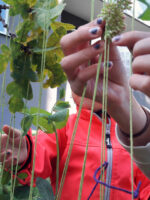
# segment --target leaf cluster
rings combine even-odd
[[[36,187],[33,188],[32,199],[35,200],[50,200],[48,199],[54,200],[54,195],[53,190],[51,184],[48,180],[44,180],[44,179],[38,177],[36,180]],[[4,171],[0,186],[0,199],[5,200],[10,200],[11,198],[10,194],[11,194],[12,187],[11,182],[11,172],[5,171]],[[30,186],[25,185],[23,186],[18,183],[20,182],[16,182],[15,190],[14,191],[14,195],[13,199],[16,200],[27,200],[29,199],[30,187]],[[20,179],[22,179],[26,178],[26,174],[24,173],[22,173],[18,175]]]
[[[57,101],[53,108],[51,113],[48,112],[42,109],[37,108],[33,107],[29,109],[25,109],[24,111],[24,115],[25,115],[21,122],[21,126],[23,131],[23,135],[27,134],[28,131],[32,124],[34,125],[46,133],[52,133],[56,131],[56,129],[60,129],[64,127],[65,126],[69,116],[69,111],[68,109],[70,106],[68,102],[58,101]]]
[[[60,86],[64,82],[66,81],[66,76],[62,69],[60,65],[61,60],[64,55],[60,46],[60,40],[62,36],[66,34],[69,29],[74,29],[74,26],[69,24],[65,24],[57,21],[58,17],[64,9],[65,5],[64,3],[58,4],[57,0],[4,0],[4,2],[10,5],[9,15],[14,16],[20,15],[22,19],[16,28],[16,32],[10,40],[10,47],[3,45],[1,46],[0,63],[0,73],[3,73],[6,69],[10,62],[11,77],[13,78],[13,81],[7,85],[6,91],[10,95],[9,104],[9,110],[13,113],[17,112],[21,112],[24,107],[24,100],[31,100],[33,97],[33,90],[31,84],[33,82],[43,82],[43,87],[46,88],[50,87],[52,88]]]

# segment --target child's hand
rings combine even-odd
[[[61,63],[62,67],[66,73],[71,86],[72,91],[79,96],[81,96],[85,84],[87,84],[87,88],[86,97],[92,99],[95,83],[95,78],[97,70],[97,66],[99,55],[104,53],[104,41],[100,40],[93,45],[90,45],[90,41],[93,39],[101,38],[104,26],[104,22],[99,19],[85,25],[81,27],[75,31],[65,36],[61,39],[61,45],[64,52],[65,56]],[[109,106],[111,107],[115,105],[118,105],[118,101],[122,101],[125,97],[124,93],[128,93],[128,87],[126,74],[117,49],[115,45],[110,45],[110,61],[109,65],[110,67],[109,71],[108,90],[108,98]],[[96,101],[102,104],[103,77],[102,75],[103,73],[103,65],[101,69],[99,82],[97,92]],[[91,60],[90,65],[88,64]]]
[[[150,33],[146,32],[142,32],[134,31],[135,32],[130,32],[123,34],[120,36],[115,37],[113,40],[116,45],[122,46],[126,46],[132,51],[133,55],[133,62],[132,64],[133,74],[130,79],[130,85],[133,89],[138,90],[139,90],[144,93],[150,97]]]
[[[13,165],[15,165],[17,164],[17,160],[19,148],[19,146],[21,135],[20,131],[9,127],[10,126],[5,125],[4,127],[3,125],[3,130],[5,134],[2,134],[1,141],[0,157],[0,161],[3,162],[4,162],[5,155],[6,153],[5,168],[10,168],[12,161],[13,158]],[[20,164],[24,162],[26,160],[27,156],[27,146],[25,137],[22,138],[20,153],[20,158],[19,156],[18,164]],[[8,137],[9,135],[9,139],[7,151],[6,150],[6,146]],[[14,141],[14,149],[13,146],[13,139]],[[13,153],[12,151],[13,149]]]

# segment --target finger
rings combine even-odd
[[[63,58],[61,62],[61,65],[63,69],[66,73],[67,74],[69,79],[73,79],[74,75],[76,74],[76,70],[75,69],[82,64],[83,64],[94,58],[97,54],[99,54],[103,52],[104,46],[103,42],[95,44],[94,45],[82,50],[70,55]]]
[[[149,88],[150,84],[150,76],[147,75],[133,74],[130,78],[129,82],[131,87],[135,90],[138,90],[144,93],[150,97],[150,86]]]
[[[104,22],[102,18],[97,18],[92,21],[88,23],[81,26],[79,27],[91,27],[99,25],[99,27],[100,25],[103,29],[105,25],[105,20]]]
[[[92,79],[95,80],[96,75],[97,71],[97,68],[98,64],[93,64],[95,65],[92,65],[80,70],[76,78],[75,84],[71,84],[72,90],[73,92],[79,96],[83,95],[82,94],[82,90],[85,84]],[[103,74],[104,68],[104,63],[102,63],[100,69],[100,75]],[[109,71],[112,68],[113,64],[114,63],[110,62],[106,65],[109,66]],[[92,92],[87,96],[91,98]]]
[[[87,27],[89,26],[84,26],[79,28],[75,31],[71,33],[66,35],[61,39],[60,43],[62,48],[65,55],[69,55],[70,53],[75,52],[77,47],[83,43],[91,41],[93,39],[95,39],[101,36],[102,34],[102,30],[99,26]]]
[[[6,161],[9,157],[12,157],[12,151],[11,150],[7,150],[7,153],[6,151],[1,153],[0,156],[0,162],[3,162],[5,158]]]
[[[3,135],[0,135],[1,144],[0,151],[1,152],[5,151],[6,147],[6,145],[8,137],[6,134],[1,134]]]
[[[88,67],[83,70],[81,70],[78,76],[79,81],[84,82],[86,82],[96,76],[97,70],[97,68],[98,64],[93,64],[95,65],[92,65]],[[101,63],[100,72],[100,74],[103,74],[104,70],[104,66],[106,67],[106,64],[108,67],[109,67],[109,71],[113,66],[113,64],[111,61],[107,64]]]
[[[150,36],[149,38],[145,38],[143,39],[138,41],[135,45],[133,49],[133,56],[135,57],[140,55],[149,54],[150,54],[150,44],[149,46],[150,42]]]
[[[146,54],[148,55],[144,55],[136,57],[133,61],[132,65],[133,73],[139,74],[143,73],[142,74],[148,73],[146,74],[150,74],[150,54]]]
[[[120,46],[126,46],[131,50],[132,50],[136,42],[137,42],[142,39],[150,37],[150,33],[148,32],[134,31],[130,31],[132,32],[127,32],[120,35],[119,36],[115,36],[112,40],[113,44]]]
[[[15,138],[21,135],[20,131],[11,127],[7,125],[4,125],[2,129],[5,134],[10,135],[10,138],[14,138],[13,137]]]
[[[12,157],[10,157],[6,160],[5,160],[4,164],[4,168],[8,168],[7,169],[11,167],[12,163]],[[17,158],[15,156],[13,159],[13,166],[17,164]]]

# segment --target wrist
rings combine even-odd
[[[147,109],[143,107],[142,108],[146,116],[146,119],[144,127],[138,132],[134,133],[133,131],[134,146],[144,146],[148,143],[150,142],[150,111]],[[129,131],[128,133],[125,133],[124,130],[123,132],[119,126],[118,128],[118,132],[122,141],[127,145],[129,146],[130,144],[130,135]]]
[[[118,106],[116,105],[114,110],[111,110],[111,114],[109,111],[109,113],[114,119],[115,120],[122,131],[128,134],[130,134],[130,104],[129,97],[127,94],[125,97],[125,94],[123,99]],[[146,121],[147,120],[146,115],[144,111],[134,97],[132,97],[132,124],[133,134],[135,134],[141,131],[145,125]]]

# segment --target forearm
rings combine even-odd
[[[134,160],[137,165],[144,173],[149,179],[150,177],[150,155],[149,157],[150,153],[150,143],[147,143],[144,147],[143,145],[139,146],[133,146],[133,156]],[[117,124],[116,131],[116,136],[120,144],[129,152],[130,152],[130,146],[126,144],[126,142],[122,140],[121,136],[122,136],[119,129],[118,125]]]
[[[129,97],[127,96],[125,97],[124,95],[124,98],[119,102],[117,107],[114,110],[113,106],[112,108],[109,108],[109,114],[114,118],[118,125],[120,132],[119,131],[119,136],[123,142],[127,145],[130,145],[130,117],[129,106],[130,108],[129,101]],[[145,113],[143,109],[138,103],[133,96],[132,103],[132,121],[133,137],[138,133],[144,128],[147,121],[147,118]],[[137,137],[134,138],[134,146],[141,146],[146,145],[149,141],[150,143],[150,124],[143,133]],[[128,137],[125,136],[121,131],[125,132]],[[150,115],[149,112],[148,114]]]

